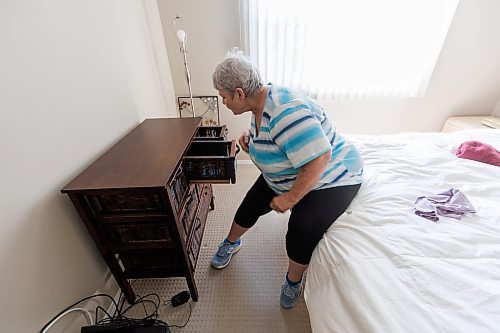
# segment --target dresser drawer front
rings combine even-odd
[[[193,141],[183,160],[184,171],[189,182],[193,183],[197,182],[202,183],[236,183],[236,140],[231,141]]]
[[[132,274],[135,272],[146,274],[150,271],[173,271],[182,269],[181,256],[173,254],[152,252],[146,252],[148,253],[134,254],[120,254],[118,257],[124,270],[127,274]]]
[[[181,221],[183,228],[185,240],[187,240],[198,206],[200,200],[197,187],[201,185],[193,184],[185,202],[182,216]]]
[[[118,251],[124,249],[138,249],[161,248],[174,248],[176,244],[170,230],[166,224],[155,222],[143,222],[139,223],[129,223],[123,224],[111,223],[101,224],[101,227],[112,250]]]
[[[212,197],[211,187],[208,185],[204,185],[203,188],[200,199],[200,203],[196,216],[194,220],[192,229],[190,233],[190,240],[188,243],[188,255],[191,265],[192,269],[195,270],[196,266],[197,260],[201,246],[204,230],[206,223],[208,212],[209,203]]]
[[[179,210],[189,190],[189,186],[186,178],[184,173],[182,165],[176,169],[174,176],[168,186],[169,191],[172,197],[173,207],[176,214]]]
[[[196,216],[193,223],[193,230],[190,238],[188,251],[188,255],[192,269],[195,270],[198,256],[200,247],[201,241],[200,233],[202,229],[202,222],[199,216]]]
[[[137,192],[125,193],[127,192],[119,194],[86,194],[85,197],[95,217],[96,216],[131,215],[138,214],[156,214],[164,212],[164,207],[159,193],[151,192]]]

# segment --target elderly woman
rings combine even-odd
[[[295,305],[301,293],[303,276],[316,246],[328,228],[346,209],[360,188],[363,166],[362,158],[355,147],[338,133],[321,107],[301,92],[271,84],[263,85],[259,72],[240,52],[232,51],[216,68],[212,77],[214,87],[222,98],[224,105],[237,115],[247,112],[252,112],[250,129],[240,137],[239,142],[243,150],[248,153],[261,174],[244,198],[236,213],[228,235],[212,258],[211,265],[220,270],[228,265],[232,257],[241,247],[241,236],[256,223],[259,217],[273,210],[279,213],[291,210],[286,237],[286,248],[289,261],[288,270],[281,289],[280,303],[283,308],[290,308]]]

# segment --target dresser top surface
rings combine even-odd
[[[108,189],[139,188],[152,188],[165,187],[177,165],[181,159],[193,137],[202,118],[196,118],[169,118],[147,119],[140,124],[101,156],[79,175],[63,188],[62,192]]]

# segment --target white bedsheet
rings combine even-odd
[[[350,138],[358,145],[365,160],[365,182],[348,210],[333,224],[315,250],[308,270],[304,293],[313,332],[500,332],[500,167],[458,158],[453,153],[455,148],[464,141],[475,139],[488,143],[500,150],[500,130],[486,130],[449,133],[411,133],[381,136],[354,136]],[[419,196],[435,194],[450,188],[460,189],[468,198],[478,212],[458,220],[442,217],[436,223],[413,214],[414,201]]]

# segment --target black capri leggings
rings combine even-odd
[[[286,236],[286,249],[289,258],[297,263],[305,265],[309,264],[313,251],[323,236],[326,231],[347,208],[357,193],[361,185],[357,184],[355,185],[343,186],[311,191],[305,196],[292,208],[290,218],[288,222],[288,230]],[[234,220],[236,224],[244,228],[250,228],[256,223],[259,217],[268,213],[271,211],[270,203],[277,194],[269,187],[261,174],[244,198],[237,211]]]

